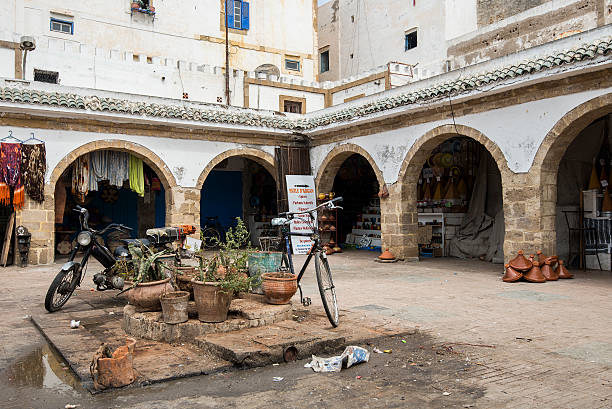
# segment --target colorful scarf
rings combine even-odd
[[[134,156],[130,154],[129,165],[129,174],[130,188],[135,192],[141,197],[145,196],[144,195],[144,174],[143,163],[141,159]]]
[[[27,194],[35,201],[41,203],[44,201],[44,181],[46,170],[46,151],[44,143],[34,144],[26,144],[21,145],[21,166],[22,180]]]
[[[13,206],[15,210],[21,209],[24,204],[24,187],[21,180],[20,166],[21,162],[21,143],[3,143],[0,144],[0,165],[1,171],[0,192],[0,202],[6,205],[10,204],[11,188],[13,191]]]
[[[89,155],[83,155],[76,160],[73,166],[72,179],[72,194],[75,195],[79,203],[84,203],[87,195],[89,191]]]

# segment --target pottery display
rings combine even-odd
[[[573,278],[573,274],[572,274],[568,271],[564,265],[564,260],[559,260],[559,264],[556,270],[555,271],[559,278],[562,279],[571,279]]]
[[[519,272],[514,269],[508,264],[506,264],[505,267],[505,273],[502,279],[505,282],[515,282],[519,280],[523,277],[523,273]]]
[[[541,270],[542,274],[543,274],[547,281],[555,281],[559,279],[559,278],[558,274],[554,271],[551,265],[552,261],[552,258],[546,258],[545,261],[544,265],[542,265]]]
[[[533,283],[542,283],[546,282],[546,278],[545,277],[542,273],[539,266],[539,262],[534,260],[531,269],[523,276],[525,280],[526,280]]]
[[[524,257],[524,253],[522,250],[518,251],[518,255],[508,263],[515,270],[524,272],[530,270],[533,264],[533,262],[529,260]]]

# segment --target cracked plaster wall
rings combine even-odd
[[[540,100],[456,118],[457,125],[462,125],[476,129],[496,144],[501,150],[508,163],[509,169],[515,173],[527,173],[531,167],[539,147],[547,134],[560,119],[571,110],[592,98],[612,92],[612,88],[607,88]],[[386,183],[392,184],[398,181],[399,172],[408,151],[418,139],[429,131],[442,125],[452,125],[452,120],[430,122],[365,136],[358,137],[342,142],[317,146],[311,149],[311,162],[315,176],[327,155],[334,147],[347,143],[355,144],[368,151],[383,174]]]

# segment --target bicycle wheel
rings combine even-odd
[[[212,227],[208,227],[202,231],[202,235],[204,246],[211,249],[216,247],[220,244],[221,236],[218,230]]]
[[[318,251],[315,257],[315,268],[317,281],[323,305],[328,318],[333,327],[337,327],[339,322],[339,314],[335,290],[330,269],[327,258],[324,252]]]

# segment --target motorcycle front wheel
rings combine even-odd
[[[47,311],[52,312],[58,311],[69,299],[73,293],[79,281],[79,277],[77,277],[78,271],[78,265],[74,264],[68,271],[60,271],[51,284],[47,292],[45,299],[45,307]]]

